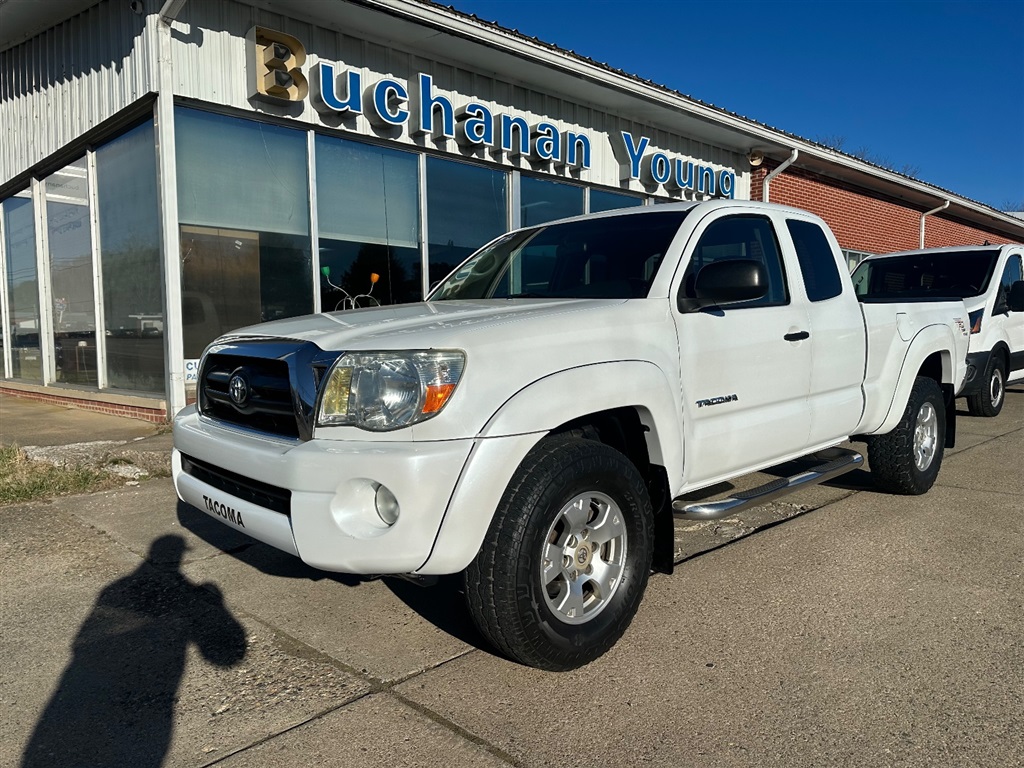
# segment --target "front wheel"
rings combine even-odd
[[[466,594],[470,612],[481,633],[501,652],[520,663],[556,672],[583,666],[603,654],[620,638],[636,613],[647,583],[652,559],[653,517],[647,490],[637,468],[620,452],[593,440],[564,436],[545,438],[524,459],[505,492],[480,551],[465,573]]]
[[[990,355],[983,376],[983,389],[976,394],[967,397],[967,401],[969,413],[974,416],[995,417],[1001,412],[1005,397],[1005,388],[1006,374],[1002,362],[995,354]]]
[[[935,380],[919,376],[915,381],[902,419],[890,433],[872,437],[868,444],[868,456],[871,472],[878,487],[887,492],[909,495],[923,494],[933,485],[939,471],[944,454],[946,417],[943,395],[939,385]]]

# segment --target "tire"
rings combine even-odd
[[[887,492],[908,495],[921,495],[931,488],[938,474],[944,454],[946,423],[946,413],[942,391],[935,380],[919,376],[915,381],[905,411],[898,425],[889,434],[874,436],[868,444],[868,456],[870,467],[876,486]]]
[[[637,611],[650,574],[653,545],[653,514],[646,487],[637,469],[623,454],[599,442],[571,436],[544,438],[523,460],[502,498],[480,551],[465,573],[466,598],[471,616],[484,637],[505,656],[526,665],[552,671],[564,671],[580,667],[602,655],[621,637]]]
[[[1006,372],[1002,360],[995,354],[990,355],[983,376],[983,388],[978,393],[967,396],[968,411],[972,416],[995,417],[1001,412],[1005,399]]]

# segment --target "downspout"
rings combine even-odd
[[[174,87],[171,26],[187,0],[165,0],[158,14],[157,30],[158,44],[158,94],[154,110],[154,119],[157,148],[157,185],[160,208],[162,251],[161,267],[164,304],[164,350],[166,365],[165,389],[167,400],[167,415],[171,420],[186,405],[184,345],[181,312],[182,303],[179,222],[177,199],[176,148],[174,133]]]
[[[794,148],[789,158],[766,176],[763,181],[762,186],[762,202],[769,202],[769,187],[770,183],[773,179],[784,171],[796,160],[799,155],[799,150]]]
[[[942,205],[921,214],[920,221],[919,248],[925,248],[925,218],[930,215],[937,213],[948,208],[950,204],[950,200],[946,199]]]
[[[166,0],[158,13],[160,21],[168,28],[175,19],[187,0]]]

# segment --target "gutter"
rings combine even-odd
[[[756,143],[788,146],[798,144],[806,157],[857,174],[863,174],[932,197],[947,191],[922,181],[910,178],[820,146],[800,137],[782,132],[723,109],[699,102],[669,89],[585,59],[534,41],[514,30],[507,30],[491,22],[465,17],[464,13],[429,0],[354,0],[358,5],[432,28],[438,33],[453,35],[562,72],[670,108],[678,109],[689,115],[751,137]],[[984,204],[951,193],[961,209],[1020,232],[1020,220]],[[271,0],[247,0],[271,9]]]
[[[920,221],[920,225],[919,248],[923,249],[925,246],[925,218],[928,216],[944,210],[950,206],[950,200],[946,199],[942,205],[921,214]]]
[[[766,176],[763,181],[762,186],[762,202],[769,202],[769,192],[770,182],[777,176],[787,169],[799,156],[799,149],[794,148],[791,153],[790,157]]]

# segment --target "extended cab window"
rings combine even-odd
[[[1021,257],[1017,255],[1011,255],[1008,260],[1003,272],[993,310],[996,314],[1008,311],[1009,292],[1013,283],[1023,279]]]
[[[811,222],[796,220],[787,220],[787,226],[794,243],[808,299],[813,302],[823,301],[842,294],[842,282],[834,254],[825,234],[819,226]]]
[[[714,261],[725,260],[755,260],[762,263],[768,275],[768,290],[765,296],[753,301],[730,305],[729,309],[738,308],[787,304],[789,299],[779,247],[772,224],[767,218],[760,216],[741,215],[725,217],[711,223],[700,237],[687,267],[682,286],[683,295],[688,298],[696,298],[693,288],[700,269]]]

